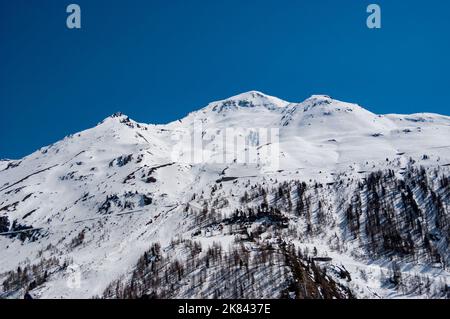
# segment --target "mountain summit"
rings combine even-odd
[[[234,109],[239,108],[252,108],[263,107],[272,110],[277,108],[286,107],[289,103],[278,98],[270,96],[260,92],[256,91],[250,91],[229,98],[225,100],[214,102],[209,105],[213,111],[220,113],[226,110]]]

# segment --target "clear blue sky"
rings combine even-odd
[[[138,121],[150,123],[165,123],[182,117],[189,112],[212,101],[254,89],[292,101],[301,101],[313,94],[329,94],[335,98],[358,103],[377,113],[399,113],[434,112],[450,115],[450,0],[369,0],[140,0],[115,1],[111,0],[0,0],[0,158],[19,158],[70,134],[90,127],[116,111],[121,111]],[[369,30],[366,26],[366,6],[374,2],[382,6],[382,30]],[[82,30],[66,29],[66,5],[75,2],[82,8]]]

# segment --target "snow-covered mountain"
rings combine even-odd
[[[20,160],[0,161],[0,281],[0,297],[21,298],[27,290],[36,298],[144,297],[175,298],[245,298],[249,297],[288,298],[343,298],[448,297],[450,224],[449,206],[450,118],[438,114],[377,115],[357,105],[338,101],[323,95],[315,95],[300,103],[291,103],[254,91],[213,103],[165,126],[138,123],[119,113],[112,115],[93,128],[67,137]]]

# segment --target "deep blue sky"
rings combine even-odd
[[[313,94],[328,94],[338,99],[359,103],[375,113],[437,112],[449,115],[450,95],[450,1],[446,0],[368,0],[129,0],[125,1],[103,0],[0,0],[0,157],[18,158],[67,135],[90,127],[116,111],[121,111],[138,121],[150,123],[164,123],[177,119],[209,102],[254,89],[291,101],[301,101]],[[374,2],[382,5],[382,30],[369,30],[366,26],[366,6]],[[66,5],[75,2],[82,8],[82,30],[66,29]]]

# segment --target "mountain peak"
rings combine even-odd
[[[328,95],[314,94],[316,95],[313,95],[306,100],[307,101],[311,100],[316,101],[333,101],[333,99]]]
[[[368,111],[356,104],[340,101],[333,98],[327,95],[320,95],[316,94],[311,96],[297,106],[301,106],[305,111],[309,111],[317,108],[324,109],[324,108],[329,109],[329,108],[339,110],[345,109],[350,111],[350,109],[355,110],[361,110]]]
[[[127,117],[126,115],[121,112],[116,112],[109,117],[111,118],[116,118],[123,117]]]
[[[224,100],[214,102],[208,105],[208,107],[211,107],[213,112],[221,113],[221,112],[233,109],[263,107],[270,110],[285,107],[290,103],[276,97],[265,94],[259,91],[252,90],[252,91],[245,92],[231,97]]]
[[[255,90],[249,90],[251,91],[241,93],[231,97],[227,99],[230,100],[248,100],[264,98],[267,99],[271,98],[272,97],[262,92]]]
[[[136,122],[131,119],[130,118],[130,117],[125,114],[124,114],[121,112],[116,112],[106,118],[97,125],[102,125],[106,124],[111,123],[111,124],[116,123],[124,124],[128,126],[133,127]]]
[[[118,112],[114,113],[105,119],[104,121],[110,120],[114,120],[124,123],[122,122],[127,122],[132,121],[129,116],[121,112]]]

